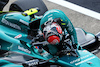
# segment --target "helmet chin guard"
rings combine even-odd
[[[47,38],[47,41],[51,44],[56,44],[60,43],[60,38],[58,36],[54,35],[50,36]]]

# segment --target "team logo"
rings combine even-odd
[[[87,52],[87,50],[83,50],[83,52]]]
[[[15,38],[17,39],[22,37],[22,35],[20,34],[14,37]]]

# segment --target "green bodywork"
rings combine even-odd
[[[68,33],[70,36],[70,38],[73,44],[78,44],[76,32],[74,27],[69,19],[65,14],[63,14],[65,13],[60,10],[56,9],[54,9],[47,11],[43,16],[43,17],[40,22],[40,30],[42,30],[41,25],[48,21],[58,18],[62,18],[61,19],[62,22],[59,23],[60,25],[63,29],[63,31],[67,31],[66,30],[68,31],[64,33],[64,34]],[[51,45],[47,46],[49,47],[51,53],[54,54],[58,51],[56,47],[54,46],[56,45]],[[55,49],[55,51],[51,50],[54,49]]]
[[[65,13],[60,10],[56,9],[54,9],[47,11],[43,16],[42,20],[41,18],[40,26],[40,30],[42,30],[41,27],[41,25],[48,21],[52,20],[56,18],[61,18],[61,22],[62,21],[60,24],[62,27],[63,28],[67,30],[67,31],[71,36],[70,40],[71,39],[73,43],[74,44],[78,44],[76,32],[74,27],[69,19],[65,14],[63,14]]]
[[[8,60],[5,60],[8,58],[13,59],[16,57],[10,58],[12,57],[10,56],[15,54],[15,57],[18,52],[19,55],[17,56],[21,56],[23,57],[24,55],[28,57],[27,58],[30,56],[30,57],[35,58],[46,60],[52,58],[53,56],[47,52],[48,51],[42,50],[44,51],[42,55],[40,55],[37,48],[36,49],[34,45],[33,47],[30,43],[31,41],[32,40],[28,38],[28,34],[27,32],[29,29],[29,23],[34,22],[36,20],[41,18],[42,17],[35,16],[35,19],[30,17],[31,16],[24,16],[20,13],[18,12],[15,12],[11,13],[4,13],[0,15],[0,50],[7,50],[13,52],[15,52],[10,55],[9,54],[5,57],[0,57],[0,67],[24,67],[20,64],[19,64],[12,62]],[[66,55],[59,58],[55,61],[56,60],[50,60],[49,62],[57,63],[63,66],[64,67],[85,67],[83,66],[90,67],[100,67],[100,59],[94,55],[89,52],[85,50],[78,50],[79,54],[79,57],[70,56]],[[21,62],[21,58],[15,60],[19,60],[19,62]],[[21,55],[22,53],[23,55]]]

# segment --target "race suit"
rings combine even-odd
[[[70,36],[70,38],[73,44],[78,44],[77,37],[75,29],[72,24],[71,22],[65,14],[60,10],[56,9],[54,9],[47,11],[43,16],[43,17],[40,22],[40,30],[43,31],[41,27],[41,25],[45,23],[47,21],[48,21],[52,20],[56,18],[60,18],[62,20],[61,25],[62,28],[65,29],[66,29]],[[49,49],[49,51],[52,53],[50,54],[55,54],[57,52],[57,48],[53,45],[48,45]],[[64,31],[64,30],[63,29],[63,31]],[[54,51],[54,49],[55,49],[55,50]]]

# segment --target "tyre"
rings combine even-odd
[[[10,5],[10,6],[9,10],[12,11],[24,11],[29,9],[38,7],[40,10],[36,15],[42,15],[48,10],[46,6],[42,0],[18,0],[16,1]]]
[[[2,11],[5,6],[9,1],[10,0],[0,0],[0,11]]]

